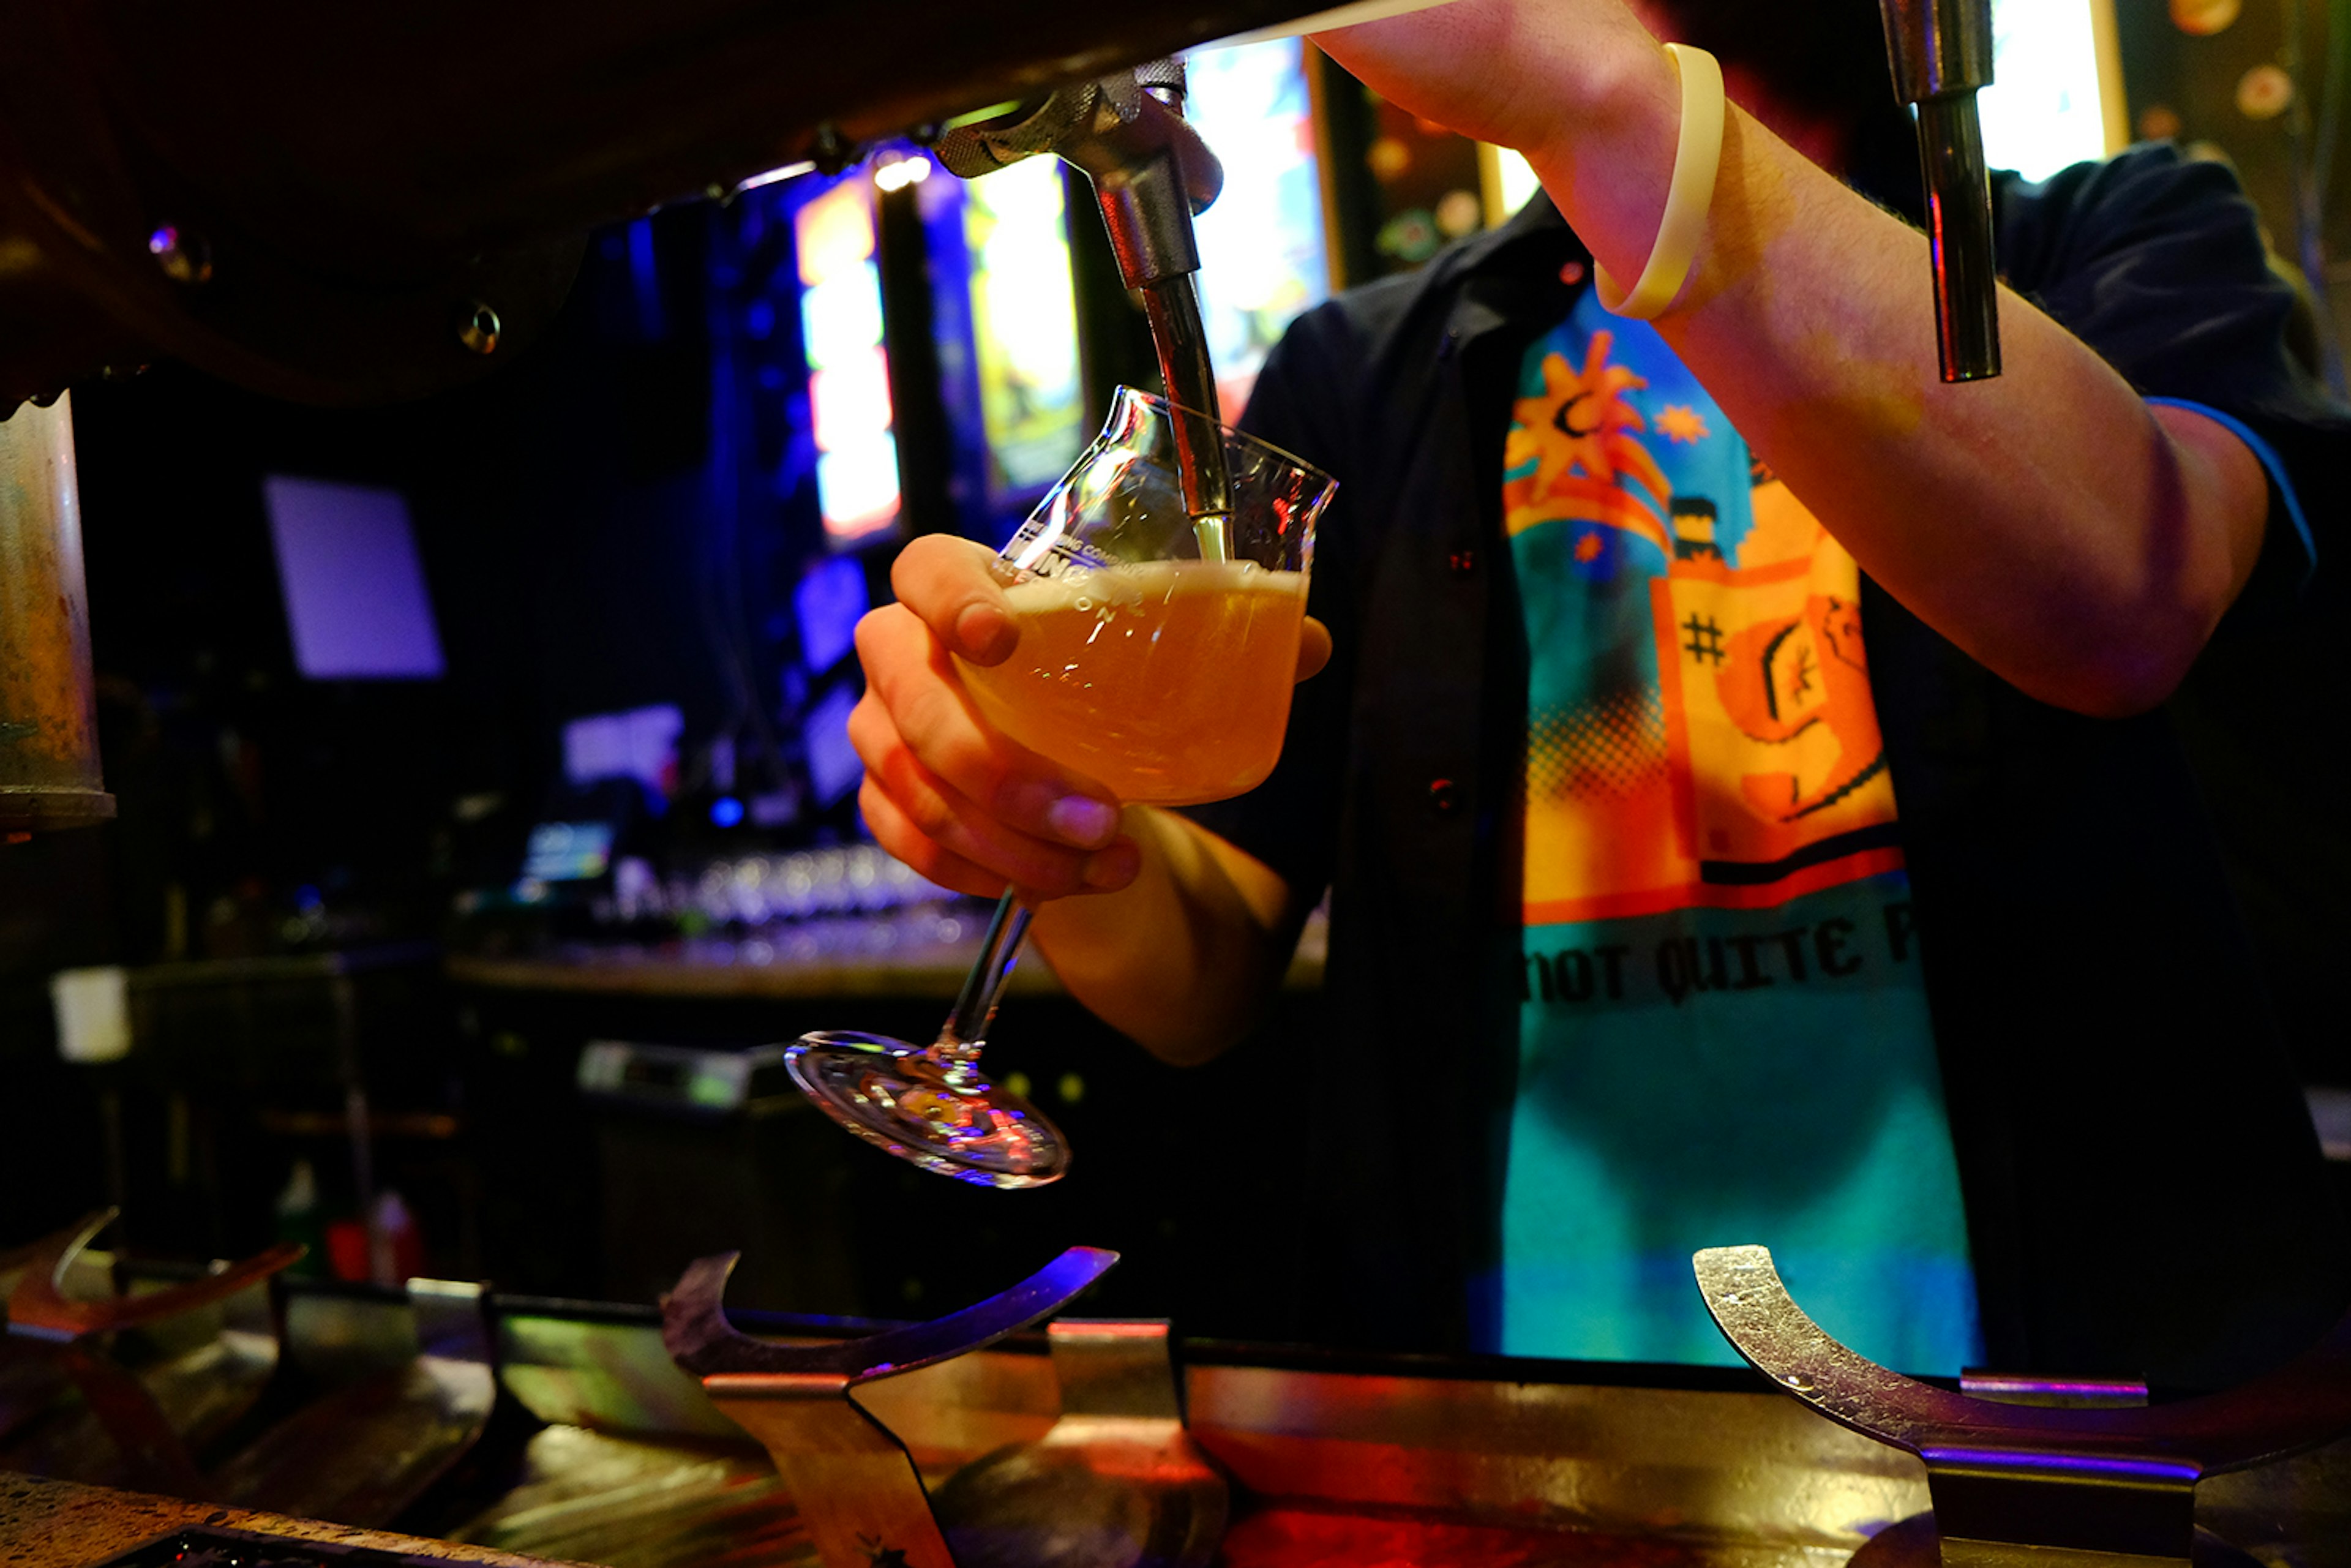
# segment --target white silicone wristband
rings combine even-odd
[[[1637,281],[1620,301],[1611,304],[1608,296],[1617,289],[1614,278],[1595,262],[1594,276],[1603,307],[1621,318],[1651,319],[1661,313],[1681,291],[1704,235],[1720,159],[1726,113],[1725,93],[1719,62],[1706,51],[1677,43],[1666,45],[1680,76],[1681,109],[1678,139],[1667,198],[1653,248]]]

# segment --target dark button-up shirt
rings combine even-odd
[[[1510,225],[1441,256],[1418,275],[1353,291],[1300,319],[1259,378],[1245,423],[1343,480],[1318,538],[1310,602],[1335,639],[1331,667],[1299,690],[1282,763],[1260,789],[1197,814],[1306,893],[1332,892],[1322,1039],[1259,1040],[1265,1089],[1289,1103],[1297,1196],[1282,1332],[1410,1350],[1490,1346],[1496,1314],[1477,1283],[1492,1276],[1516,1051],[1525,640],[1498,506],[1510,390],[1523,351],[1588,286],[1588,254],[1541,198]],[[1997,1365],[2214,1385],[2307,1344],[2351,1299],[2344,1232],[2192,780],[2166,714],[2095,720],[2024,696],[1865,581],[1869,660],[1896,795],[1989,1347]],[[2005,276],[2147,393],[2191,400],[2231,419],[2266,450],[2274,501],[2262,564],[2220,635],[2254,640],[2308,608],[2311,570],[2345,504],[2346,418],[2292,363],[2283,341],[2294,294],[2268,267],[2252,211],[2226,171],[2148,146],[2035,185],[1998,181],[1999,254]]]

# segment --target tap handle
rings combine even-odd
[[[1187,81],[1185,60],[1179,56],[1170,56],[1144,62],[1134,68],[1133,76],[1144,90],[1178,114],[1186,112],[1187,100]]]
[[[1161,151],[1171,153],[1192,214],[1207,210],[1222,190],[1222,166],[1197,131],[1181,118],[1185,97],[1183,67],[1179,60],[1164,60],[1058,90],[997,117],[952,129],[940,136],[932,149],[950,172],[968,180],[1042,152],[1059,154],[1097,180],[1144,162]]]
[[[1092,114],[1101,88],[1098,82],[1089,81],[1069,87],[987,119],[956,126],[940,134],[931,149],[948,171],[964,179],[975,179],[1032,156],[1048,152]]]
[[[1881,0],[1881,12],[1897,98],[1907,105],[1958,92],[1974,92],[1993,80],[1991,0]]]
[[[1086,173],[1093,184],[1126,287],[1140,289],[1198,269],[1198,256],[1190,220],[1212,203],[1222,188],[1222,167],[1199,134],[1158,94],[1180,92],[1181,63],[1162,61],[1064,89],[1002,116],[952,130],[940,138],[935,150],[948,170],[967,179],[1041,152],[1054,153]]]

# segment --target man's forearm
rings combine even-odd
[[[1995,382],[1942,383],[1928,295],[1926,237],[1855,195],[1749,117],[1732,116],[1708,245],[1688,296],[1658,327],[1746,437],[1867,571],[1920,617],[2014,684],[2045,700],[2089,712],[2131,712],[2168,694],[2251,571],[2266,508],[2266,483],[2251,455],[2208,420],[2150,411],[2119,374],[2042,312],[2003,288],[2001,313],[2006,372]]]
[[[2191,660],[2252,568],[2267,509],[2267,486],[2257,461],[2217,423],[2180,411],[2153,411],[2090,349],[2011,292],[2001,298],[2005,376],[1955,387],[1940,383],[1922,235],[1853,193],[1744,111],[1733,110],[1692,279],[1656,326],[1757,452],[1883,587],[1969,653],[2033,695],[2089,712],[2124,712],[2160,699]],[[1334,56],[1405,108],[1524,151],[1573,227],[1623,287],[1638,277],[1656,235],[1677,152],[1681,89],[1673,64],[1616,0],[1476,0],[1328,37]],[[1726,61],[1736,98],[1753,83]]]
[[[2011,291],[2000,291],[2005,374],[1992,383],[1942,384],[1928,300],[1926,238],[1855,195],[1742,114],[1729,131],[1709,251],[1687,302],[1659,328],[1755,448],[1879,583],[1956,643],[2034,696],[2087,712],[2124,712],[2161,701],[2253,570],[2267,488],[2253,457],[2200,417],[2158,418],[2095,352]]]
[[[1280,876],[1254,858],[1185,818],[1153,808],[1128,808],[1123,828],[1141,850],[1142,869],[1134,883],[1118,894],[1053,900],[1038,910],[1031,935],[1066,988],[1088,1009],[1164,1060],[1185,1064],[1207,1060],[1237,1041],[1254,1022],[1286,967],[1299,928],[1290,890]]]

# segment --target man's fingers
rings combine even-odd
[[[912,788],[903,773],[893,781],[870,771],[861,789],[860,806],[869,829],[888,852],[938,884],[979,896],[998,896],[1007,885],[1017,885],[1031,903],[1077,894],[1115,892],[1130,883],[1140,872],[1140,850],[1132,839],[1121,838],[1092,854],[1074,855],[1049,845],[1016,845],[1009,854],[986,832],[986,820],[958,810],[951,796],[933,789]]]
[[[1328,663],[1332,650],[1332,640],[1327,625],[1309,615],[1303,621],[1294,680],[1301,683],[1321,672]]]
[[[897,602],[876,609],[859,621],[855,641],[869,688],[850,716],[850,739],[867,769],[862,798],[870,828],[890,852],[940,884],[983,894],[1010,883],[1033,899],[1117,890],[1139,874],[1141,852],[1134,841],[1118,836],[1118,807],[1099,785],[1019,746],[979,718],[951,653],[983,665],[1008,658],[1019,640],[987,551],[973,542],[933,535],[902,550],[892,577]],[[1327,657],[1328,638],[1318,623],[1311,633],[1315,668]]]
[[[1081,876],[1086,891],[1101,893],[1115,892],[1125,887],[1134,880],[1141,869],[1141,851],[1134,840],[1123,837],[1089,856],[1081,870]]]
[[[918,537],[901,551],[892,570],[892,586],[898,601],[914,613],[951,650],[977,664],[992,665],[1009,656],[1018,642],[1018,629],[1004,601],[1003,590],[991,570],[992,553],[975,541],[942,535]]]
[[[884,798],[909,830],[955,857],[1047,897],[1112,884],[1123,885],[1134,873],[1105,834],[1100,847],[1075,848],[1026,832],[975,802],[950,781],[929,769],[891,727],[889,717],[869,695],[850,716],[850,738],[866,766],[866,782]]]
[[[1006,879],[956,855],[919,831],[870,775],[861,788],[860,809],[867,828],[884,850],[934,883],[973,896],[989,898],[999,897],[1007,885]]]
[[[873,749],[866,761],[874,766],[883,744],[880,728],[909,747],[927,769],[1022,832],[1089,851],[1106,845],[1116,831],[1117,813],[1106,792],[983,726],[950,662],[926,627],[902,605],[872,612],[858,626],[858,645],[876,709],[853,721],[852,741],[863,728]]]
[[[1011,883],[1003,876],[952,852],[919,831],[876,782],[869,779],[861,789],[861,810],[867,826],[883,848],[932,882],[956,892],[985,898],[998,898]],[[1140,871],[1140,850],[1133,840],[1123,838],[1088,858],[1080,885],[1068,891],[1082,894],[1116,892],[1130,883]],[[1023,887],[1022,897],[1040,902],[1055,894]]]

